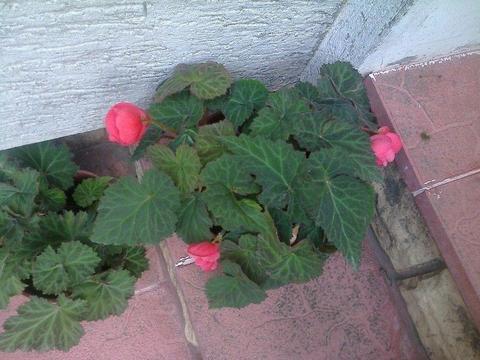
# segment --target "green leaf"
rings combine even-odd
[[[44,142],[20,147],[12,151],[12,155],[16,158],[21,161],[22,165],[37,170],[52,186],[61,188],[63,190],[70,188],[73,184],[73,178],[78,168],[72,160],[72,155],[65,145],[56,146],[51,142]]]
[[[258,256],[257,250],[258,242],[258,237],[250,234],[243,234],[238,241],[238,245],[232,241],[226,240],[222,241],[222,249],[221,253],[223,258],[230,260],[240,265],[243,271],[249,279],[250,279],[260,286],[266,279],[266,273],[265,268],[262,264]]]
[[[133,295],[134,291],[135,278],[126,270],[119,270],[95,276],[83,283],[75,287],[73,291],[73,297],[86,300],[87,304],[87,309],[85,318],[88,320],[97,320],[104,319],[111,315],[119,315],[123,313],[128,304],[128,299]]]
[[[183,201],[182,208],[179,214],[179,219],[176,232],[186,243],[192,243],[201,242],[213,238],[210,229],[213,225],[212,221],[209,216],[205,202],[202,199],[199,193],[196,193],[191,195]]]
[[[54,211],[54,212],[62,210],[66,204],[66,197],[65,192],[58,188],[47,188],[40,190],[40,196],[41,206],[44,211]]]
[[[298,92],[300,96],[304,98],[312,105],[319,101],[320,99],[320,94],[318,90],[315,86],[310,83],[306,82],[301,82],[297,84],[296,83],[295,88]]]
[[[160,103],[153,104],[149,109],[149,113],[155,123],[164,130],[172,130],[178,133],[182,131],[183,129],[196,126],[199,121],[202,117],[204,112],[203,102],[201,100],[187,92],[181,92],[181,93],[169,96]]]
[[[91,240],[98,243],[107,244],[132,245],[146,243],[153,244],[172,234],[178,219],[176,214],[180,207],[179,192],[169,177],[158,170],[150,170],[145,173],[141,184],[131,177],[124,177],[107,189],[104,196],[101,200],[98,209],[98,213]]]
[[[101,177],[89,178],[82,181],[75,189],[73,194],[73,198],[76,204],[81,207],[86,208],[90,206],[100,199],[112,180],[112,178],[108,176]]]
[[[335,158],[325,150],[310,154],[308,161],[310,179],[302,185],[300,190],[303,195],[304,206],[313,217],[317,226],[323,227],[329,240],[334,244],[353,265],[357,267],[360,259],[361,249],[361,244],[368,226],[373,216],[374,204],[375,197],[372,187],[360,180],[343,174],[342,158]]]
[[[222,262],[223,270],[225,274],[216,277],[210,278],[206,284],[206,292],[209,304],[209,308],[219,308],[226,307],[241,308],[251,304],[260,304],[266,297],[266,293],[259,286],[249,279],[242,271],[239,265],[227,260]]]
[[[33,266],[32,277],[35,287],[46,294],[53,294],[57,295],[73,285],[81,282],[95,272],[95,267],[99,264],[100,259],[92,248],[77,241],[63,243],[56,252],[49,246],[37,257]]]
[[[198,64],[181,64],[176,67],[173,75],[158,87],[156,97],[156,101],[161,101],[168,96],[176,93],[190,86],[190,91],[196,96],[201,99],[212,99],[226,93],[232,82],[230,75],[223,65],[213,62],[209,62]]]
[[[268,264],[267,269],[269,276],[273,279],[283,284],[294,283],[302,283],[310,280],[318,276],[322,273],[324,261],[324,258],[315,252],[311,244],[307,241],[302,241],[291,248],[282,243],[281,246],[285,248],[280,257],[274,261]]]
[[[8,304],[10,297],[21,293],[26,286],[21,280],[29,276],[29,262],[13,253],[8,251],[4,248],[0,248],[0,309],[4,309]]]
[[[294,89],[283,89],[274,93],[270,94],[264,109],[260,110],[259,115],[255,118],[250,126],[252,136],[256,136],[260,135],[272,140],[287,140],[289,136],[292,132],[292,128],[299,119],[310,110],[305,100],[299,96],[299,93]]]
[[[157,143],[162,137],[164,131],[157,126],[153,125],[148,127],[147,131],[143,137],[140,142],[136,147],[131,157],[135,161],[140,160],[144,155],[148,147]]]
[[[168,145],[171,149],[175,151],[179,146],[184,145],[193,146],[195,142],[195,140],[197,136],[197,130],[195,129],[185,129],[182,133],[173,140],[168,143]]]
[[[169,175],[182,194],[189,194],[198,186],[199,176],[201,165],[200,160],[195,149],[187,145],[181,145],[177,148],[175,154],[170,148],[165,145],[153,145],[148,150],[148,155],[155,167]]]
[[[326,64],[321,67],[320,72],[321,77],[318,82],[318,88],[321,99],[318,103],[331,112],[331,114],[341,119],[351,122],[352,124],[363,125],[373,128],[375,127],[373,115],[369,111],[370,107],[366,90],[364,86],[362,77],[353,67],[350,63],[344,62],[338,62],[331,64]]]
[[[43,238],[45,243],[49,244],[55,247],[63,242],[78,241],[85,242],[89,238],[91,230],[90,231],[91,224],[87,213],[82,211],[75,213],[72,211],[66,211],[64,214],[50,213],[40,218],[38,225],[39,229],[38,230],[39,235]]]
[[[344,158],[342,161],[348,163],[352,175],[357,176],[366,181],[382,181],[382,176],[375,162],[373,152],[371,151],[369,138],[367,134],[356,127],[344,122],[336,120],[332,120],[323,112],[319,112],[303,118],[297,122],[294,130],[296,139],[301,146],[312,152],[327,147],[338,149],[343,151]]]
[[[227,151],[226,146],[221,142],[221,138],[227,136],[235,136],[235,131],[234,126],[229,121],[225,120],[213,124],[200,127],[199,130],[195,146],[198,152],[198,154],[203,164],[213,161],[222,155]]]
[[[207,204],[208,208],[221,226],[227,230],[234,230],[241,228],[248,231],[257,232],[265,231],[268,227],[266,216],[262,211],[261,206],[253,200],[240,197],[243,195],[254,194],[259,190],[257,185],[253,182],[253,178],[239,166],[239,161],[230,155],[225,155],[206,165],[201,175],[203,181],[206,187],[206,191],[202,195],[203,199]]]
[[[240,127],[246,119],[250,117],[255,109],[259,109],[263,107],[268,96],[268,89],[260,81],[251,79],[242,79],[235,82],[232,87],[231,95],[225,106],[225,115],[236,127]]]
[[[7,206],[14,212],[29,218],[33,210],[35,197],[37,196],[39,189],[39,184],[38,182],[39,176],[38,172],[30,169],[23,169],[23,170],[12,173],[13,186],[6,183],[0,183],[0,206]]]
[[[269,213],[270,213],[274,221],[279,237],[280,241],[290,246],[290,240],[292,236],[292,222],[290,218],[286,212],[282,210],[276,209],[269,209]]]
[[[85,310],[85,302],[78,300],[69,300],[65,296],[61,295],[58,299],[57,305],[46,300],[33,296],[30,301],[22,305],[18,309],[18,315],[7,319],[4,325],[5,332],[0,335],[0,349],[3,351],[12,352],[16,350],[29,351],[33,350],[40,351],[44,351],[56,349],[67,351],[79,342],[84,331],[80,323]]]
[[[125,252],[124,256],[123,263],[124,268],[130,272],[134,277],[139,278],[143,272],[149,268],[149,263],[146,257],[146,253],[145,248],[141,247],[128,247]]]
[[[294,191],[293,182],[304,160],[304,154],[294,150],[292,146],[282,141],[273,142],[269,140],[261,138],[252,138],[242,134],[240,137],[226,137],[222,140],[227,146],[236,156],[236,168],[240,162],[243,168],[256,176],[256,182],[262,186],[262,192],[259,197],[261,203],[268,207],[277,208],[281,208],[285,206],[294,195]]]

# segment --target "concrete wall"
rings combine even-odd
[[[0,3],[0,149],[86,131],[102,127],[102,118],[110,105],[121,100],[126,100],[146,106],[157,84],[164,79],[176,63],[215,60],[223,63],[236,74],[259,78],[274,87],[296,81],[331,25],[342,5],[344,0],[303,1],[299,0],[272,1],[156,0],[145,1],[125,0],[93,0],[71,1],[49,0],[7,0]]]
[[[445,55],[467,52],[480,49],[480,0],[417,0],[409,10],[390,31],[376,49],[369,54],[360,66],[360,72],[365,73],[377,71],[404,64],[421,62]]]

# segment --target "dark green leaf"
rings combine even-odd
[[[186,243],[193,243],[200,242],[212,239],[212,234],[210,230],[213,224],[208,213],[206,205],[198,193],[196,193],[191,195],[183,201],[182,208],[179,214],[179,219],[176,232]]]
[[[315,86],[310,83],[306,82],[301,82],[297,84],[296,83],[295,88],[301,97],[305,98],[310,104],[314,104],[314,103],[319,101],[320,99],[320,95],[318,90]]]
[[[198,154],[203,164],[207,163],[214,160],[224,154],[227,150],[225,146],[221,141],[221,138],[227,136],[235,136],[235,131],[234,126],[229,121],[225,120],[213,124],[200,127],[199,130],[195,146],[198,152]]]
[[[0,309],[4,309],[8,304],[9,298],[22,292],[26,285],[22,283],[21,279],[27,278],[30,274],[30,263],[12,252],[7,251],[5,248],[0,248]]]
[[[97,320],[104,319],[111,315],[121,315],[128,305],[128,298],[132,296],[134,292],[135,279],[127,270],[118,270],[104,274],[95,276],[83,283],[75,287],[73,291],[73,297],[80,298],[86,300],[87,304],[87,309],[85,318],[88,320]]]
[[[232,87],[231,95],[224,109],[226,118],[230,120],[236,127],[240,127],[244,122],[248,118],[251,116],[254,110],[263,107],[268,95],[268,89],[260,81],[251,79],[242,79],[235,82]]]
[[[47,294],[59,294],[71,286],[83,281],[89,276],[94,273],[96,267],[100,261],[100,259],[92,248],[79,242],[76,241],[63,243],[56,252],[49,246],[37,257],[33,266],[32,279],[36,288]]]
[[[292,236],[292,222],[290,218],[286,212],[282,210],[276,209],[269,209],[269,213],[270,213],[276,226],[280,241],[290,246],[290,240]]]
[[[275,208],[283,208],[294,194],[293,182],[304,159],[303,153],[294,150],[292,146],[282,141],[273,142],[269,140],[261,138],[252,138],[242,134],[240,137],[227,137],[223,138],[224,142],[231,151],[237,156],[235,162],[239,164],[249,172],[256,176],[256,182],[262,186],[262,192],[259,198],[264,206]]]
[[[38,172],[30,169],[23,169],[25,170],[17,171],[12,174],[13,186],[6,183],[0,183],[0,206],[8,206],[13,212],[26,217],[30,216],[33,210],[35,197],[37,196],[39,189],[39,184],[38,182],[39,176]]]
[[[73,194],[73,198],[76,204],[81,207],[86,208],[92,205],[102,197],[104,192],[109,185],[112,180],[112,178],[108,176],[103,176],[101,177],[89,178],[82,181],[75,189]]]
[[[40,218],[38,225],[38,234],[43,238],[45,243],[50,244],[54,247],[63,242],[76,241],[84,242],[89,238],[91,230],[90,229],[91,224],[87,213],[82,211],[75,213],[72,211],[66,211],[64,214],[50,213]]]
[[[84,313],[86,305],[84,301],[76,300],[70,300],[61,294],[56,305],[44,299],[36,297],[32,297],[30,301],[22,305],[18,309],[18,315],[10,318],[4,323],[5,332],[0,335],[0,350],[5,351],[12,352],[16,350],[29,351],[33,350],[40,351],[44,351],[56,349],[66,351],[78,343],[84,331],[80,323]]]
[[[310,151],[316,151],[326,147],[339,149],[335,151],[343,151],[344,156],[342,161],[350,168],[351,172],[347,173],[357,176],[366,181],[381,181],[382,177],[379,170],[370,147],[370,142],[367,134],[356,127],[344,122],[329,119],[328,115],[323,112],[319,112],[303,118],[297,122],[294,130],[296,139],[301,146]],[[341,159],[341,156],[336,157]]]
[[[316,225],[322,227],[325,231],[329,240],[333,243],[354,266],[358,266],[361,250],[361,245],[368,225],[373,217],[374,201],[374,193],[372,187],[360,180],[343,174],[343,168],[342,158],[334,158],[324,150],[319,152],[311,154],[308,160],[311,179],[303,184],[301,190],[305,207],[314,218]]]
[[[150,170],[145,173],[141,184],[131,177],[124,177],[107,189],[98,207],[98,215],[94,226],[94,230],[91,240],[98,243],[107,244],[121,244],[130,245],[146,243],[156,243],[174,232],[177,221],[177,212],[180,206],[179,192],[169,177],[158,170]]]
[[[292,128],[300,118],[310,111],[309,107],[304,99],[300,97],[298,92],[294,89],[282,89],[280,91],[270,94],[264,109],[260,110],[259,115],[255,118],[250,126],[252,136],[256,136],[261,135],[272,140],[287,140],[290,134],[292,134]]]
[[[190,86],[190,91],[196,96],[201,99],[211,99],[225,94],[232,82],[230,75],[223,65],[213,62],[206,63],[186,65],[188,64],[181,64],[176,67],[173,75],[158,87],[156,97],[156,101],[162,101],[165,97],[178,92]]]
[[[73,184],[73,178],[78,168],[72,160],[72,155],[69,150],[65,145],[56,146],[51,142],[44,142],[25,146],[16,149],[12,151],[12,155],[21,161],[22,165],[35,169],[53,186],[58,187],[64,190],[70,188]]]
[[[182,133],[173,140],[168,143],[168,145],[171,149],[175,151],[179,146],[184,145],[193,146],[194,143],[197,136],[197,130],[195,129],[185,129]]]
[[[225,274],[209,279],[206,285],[206,292],[209,304],[209,308],[215,308],[228,307],[241,308],[251,304],[260,304],[266,297],[266,293],[259,286],[249,279],[242,271],[239,265],[227,260],[222,262],[223,270]]]
[[[204,110],[203,103],[201,100],[187,92],[182,92],[168,97],[160,103],[153,104],[149,109],[149,113],[155,123],[164,130],[172,130],[179,133],[183,131],[185,128],[194,127],[202,117]]]
[[[189,194],[198,186],[199,176],[201,165],[200,160],[195,149],[187,145],[181,145],[177,148],[175,154],[170,148],[165,145],[153,145],[148,150],[148,155],[155,167],[164,172],[171,177],[175,184],[182,193],[183,194]]]
[[[66,197],[65,192],[58,188],[46,188],[40,190],[40,195],[41,207],[43,211],[54,211],[54,212],[62,210],[65,206],[66,202]]]
[[[134,151],[132,155],[132,160],[137,161],[141,159],[144,155],[148,147],[157,143],[161,138],[164,133],[164,131],[158,127],[154,125],[149,126],[147,131]]]
[[[139,278],[143,272],[149,268],[149,263],[146,257],[146,253],[145,248],[141,247],[128,247],[125,251],[123,262],[123,265],[126,270],[128,270],[134,277]]]

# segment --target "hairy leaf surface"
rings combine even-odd
[[[103,177],[90,178],[83,180],[75,189],[73,194],[73,198],[77,205],[84,208],[89,207],[97,201],[102,197],[104,192],[113,178],[106,176],[101,176]]]

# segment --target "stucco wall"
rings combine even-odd
[[[365,73],[386,69],[401,64],[416,63],[433,59],[437,57],[476,50],[480,49],[480,0],[416,0],[407,13],[392,28],[376,49],[369,54],[360,66],[360,72]]]
[[[71,1],[47,0],[7,0],[0,3],[0,149],[7,148],[94,129],[102,127],[102,117],[110,105],[123,99],[146,106],[156,86],[177,63],[215,60],[224,63],[235,74],[259,78],[273,87],[296,81],[343,4],[343,0],[227,1],[200,0],[196,1],[166,0],[136,1],[132,0],[93,0]]]

